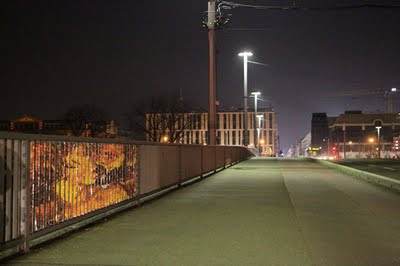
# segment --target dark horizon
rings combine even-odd
[[[207,8],[207,1],[198,1],[185,5],[187,1],[171,0],[134,3],[130,1],[56,1],[10,1],[3,11],[1,54],[2,90],[0,109],[1,119],[11,119],[23,114],[31,114],[44,119],[57,118],[71,106],[77,104],[94,104],[105,109],[112,117],[118,119],[133,104],[155,96],[177,93],[182,89],[184,98],[198,107],[207,108],[208,92],[208,48],[207,31],[201,27],[201,19]],[[248,9],[233,9],[230,25],[217,33],[218,65],[218,99],[223,106],[240,106],[242,102],[242,62],[236,53],[247,48],[255,54],[252,60],[264,63],[270,66],[249,65],[249,88],[263,92],[264,106],[273,105],[278,115],[278,128],[282,147],[286,149],[310,130],[312,112],[326,112],[330,115],[336,115],[348,109],[361,109],[368,111],[383,110],[381,100],[341,98],[331,96],[336,93],[359,88],[400,87],[400,40],[399,9],[364,8],[347,10],[323,12],[289,11],[271,11]],[[303,6],[320,6],[324,7],[365,3],[396,4],[396,1],[324,1],[323,6],[316,1],[297,1]],[[250,1],[254,3],[269,5],[291,5],[292,1]]]

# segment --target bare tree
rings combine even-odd
[[[146,106],[146,104],[139,104],[135,106],[131,112],[125,115],[130,123],[131,130],[145,138],[147,141],[160,142],[164,140],[162,139],[166,136],[169,142],[173,143],[180,142],[183,136],[185,129],[189,129],[191,125],[191,117],[187,113],[188,109],[178,97],[152,97]]]
[[[94,137],[106,131],[107,123],[105,119],[105,116],[103,111],[97,107],[93,105],[83,104],[85,105],[78,105],[74,106],[68,110],[64,116],[64,119],[68,127],[72,132],[74,136],[82,136],[84,132],[88,130],[90,131],[90,135]]]

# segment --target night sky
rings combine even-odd
[[[201,22],[203,13],[207,8],[207,0],[100,1],[29,0],[2,2],[0,56],[1,80],[0,119],[11,119],[23,114],[29,114],[45,119],[59,118],[72,104],[94,104],[105,109],[111,118],[119,119],[134,104],[152,96],[177,94],[182,88],[184,99],[197,107],[207,108],[208,86],[208,46],[207,31],[202,28]],[[347,109],[361,109],[372,111],[383,108],[378,100],[361,102],[355,99],[332,97],[335,93],[360,88],[400,87],[400,9],[376,9],[368,8],[339,11],[312,12],[308,11],[270,11],[250,9],[236,9],[229,11],[232,15],[230,25],[217,33],[218,61],[218,98],[223,107],[238,106],[242,105],[242,61],[236,54],[243,49],[251,50],[255,55],[252,59],[269,65],[268,67],[256,65],[249,66],[249,88],[263,92],[264,106],[272,105],[278,113],[278,126],[282,146],[286,148],[310,131],[311,112],[326,112],[330,115],[336,115]],[[300,6],[328,6],[372,3],[400,5],[399,1],[296,1]],[[260,1],[243,1],[268,5],[281,4],[291,4],[292,1]]]

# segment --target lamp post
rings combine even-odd
[[[262,93],[258,92],[251,92],[251,96],[252,94],[254,98],[254,123],[254,147],[256,147],[258,146],[257,129],[258,129],[257,124],[257,117],[258,115],[257,110],[257,106],[258,96]]]
[[[247,76],[248,57],[252,56],[253,54],[250,52],[242,52],[238,54],[239,56],[243,57],[244,67],[244,130],[243,137],[244,135],[244,140],[243,142],[244,146],[248,146],[249,142],[248,127],[247,106],[248,91]]]
[[[380,153],[381,149],[380,144],[380,134],[381,126],[376,126],[378,138],[378,159],[379,159],[381,158]]]

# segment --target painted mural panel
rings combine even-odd
[[[30,177],[31,181],[32,231],[36,231],[56,224],[135,197],[137,184],[136,159],[136,146],[131,144],[74,143],[68,142],[44,142],[38,141],[31,143],[31,156],[30,160],[31,168]]]

